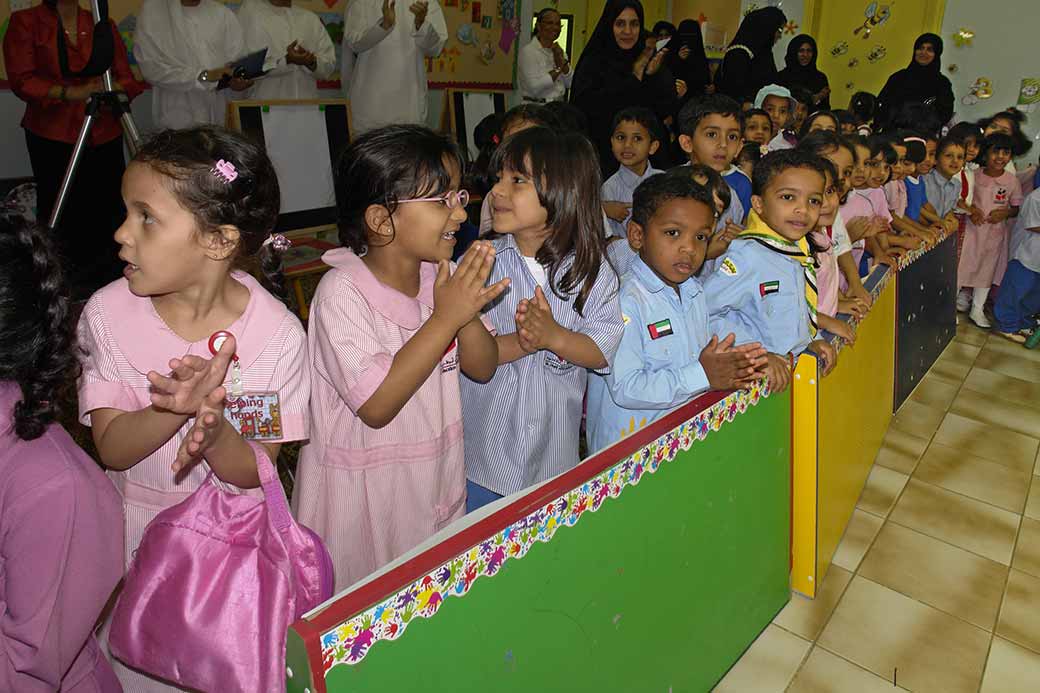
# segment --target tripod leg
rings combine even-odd
[[[71,155],[47,226],[52,230],[56,229],[63,209],[67,201],[70,189],[80,160],[91,130],[96,114],[88,107],[88,112],[82,125]]]

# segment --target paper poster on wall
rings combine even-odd
[[[429,86],[434,89],[453,88],[463,89],[508,90],[513,87],[519,32],[519,0],[457,0],[453,2],[441,2],[447,28],[448,38],[440,55],[425,59]]]
[[[1017,105],[1023,110],[1031,112],[1036,108],[1036,104],[1040,103],[1040,78],[1022,78]]]
[[[281,213],[286,214],[304,210],[325,208],[335,204],[327,125],[324,112],[313,104],[303,105],[280,105],[267,107],[261,113],[266,149],[278,176],[281,194]]]

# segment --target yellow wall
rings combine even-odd
[[[805,5],[805,30],[817,38],[820,53],[818,61],[819,68],[828,75],[831,88],[831,103],[834,108],[846,108],[851,95],[857,91],[867,91],[877,95],[891,73],[906,67],[912,56],[913,43],[917,36],[926,31],[938,32],[946,0],[900,0],[896,2],[881,0],[877,5],[890,7],[889,19],[872,29],[870,36],[865,38],[865,31],[853,32],[867,20],[861,8],[867,6],[866,2],[852,4],[846,0],[808,0]],[[878,58],[878,53],[883,51],[883,57]]]
[[[727,42],[733,38],[739,25],[741,17],[741,0],[673,0],[672,22],[677,25],[681,20],[689,18],[696,19],[703,13],[710,24],[722,27],[727,34]]]

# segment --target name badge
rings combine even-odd
[[[283,434],[280,410],[280,401],[278,392],[263,392],[259,393],[247,393],[240,396],[229,396],[226,401],[224,415],[227,420],[243,438],[260,441],[281,439]]]

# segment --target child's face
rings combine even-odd
[[[498,181],[491,189],[493,227],[496,232],[506,234],[538,233],[544,231],[547,218],[547,210],[542,206],[533,179],[526,173],[505,168],[500,172]]]
[[[941,175],[948,179],[960,173],[964,164],[964,147],[958,144],[949,144],[939,154],[935,165]]]
[[[839,146],[825,153],[824,157],[830,161],[836,168],[840,177],[835,187],[837,188],[839,197],[844,195],[851,187],[853,174],[855,169],[855,161],[852,154],[847,148]]]
[[[708,114],[698,123],[692,137],[681,134],[679,139],[681,148],[689,155],[691,163],[706,165],[721,173],[726,171],[735,157],[741,143],[740,125],[736,117],[717,114]]]
[[[995,133],[1000,133],[1010,135],[1012,135],[1013,128],[1013,124],[1010,119],[1002,117],[998,117],[993,119],[989,125],[984,129],[984,136],[988,136]]]
[[[867,160],[867,185],[871,188],[880,188],[888,179],[890,170],[889,165],[886,161],[884,151],[879,153]]]
[[[785,127],[790,115],[790,100],[784,97],[775,95],[770,95],[765,97],[762,104],[762,109],[768,113],[772,122],[773,131],[778,132]]]
[[[855,146],[856,154],[856,158],[850,180],[850,184],[853,189],[861,189],[867,187],[868,183],[868,168],[867,163],[870,158],[869,148],[858,144]]]
[[[747,175],[750,179],[753,173],[754,163],[751,159],[747,158],[738,159],[737,164],[738,168],[746,175]]]
[[[832,225],[835,219],[840,206],[841,191],[839,186],[828,173],[826,180],[823,196],[823,202],[820,208],[820,215],[817,223],[820,228]]]
[[[657,151],[659,144],[651,135],[645,126],[635,121],[622,121],[614,131],[611,140],[611,148],[616,160],[622,165],[641,175],[645,172],[649,157]]]
[[[935,167],[937,142],[936,140],[928,139],[926,142],[926,155],[924,160],[917,165],[917,175],[927,175]]]
[[[973,137],[965,138],[965,162],[974,161],[978,155],[980,147],[977,138]]]
[[[746,142],[754,142],[765,145],[769,142],[772,137],[772,124],[770,118],[764,115],[756,114],[746,118],[744,128],[743,137]]]
[[[1002,172],[1011,159],[1011,152],[1007,149],[994,149],[987,151],[986,164],[987,172]]]
[[[203,279],[203,272],[224,252],[224,259],[230,251],[221,249],[222,233],[201,232],[193,213],[181,205],[170,189],[166,177],[146,163],[131,162],[123,175],[121,191],[127,210],[127,217],[114,234],[114,239],[120,245],[119,258],[127,264],[124,273],[132,293],[141,297],[173,293],[182,290]]]
[[[801,168],[789,168],[782,171],[771,180],[761,196],[752,195],[752,206],[765,223],[787,240],[796,241],[802,238],[814,229],[818,223],[824,196],[825,176],[816,170]]]
[[[661,205],[644,227],[630,221],[628,232],[629,244],[635,249],[646,264],[669,286],[676,288],[696,273],[703,264],[709,240],[712,234],[715,218],[713,211],[701,201],[688,198],[674,198]]]
[[[467,217],[465,208],[461,205],[450,208],[442,201],[424,201],[398,205],[392,216],[393,227],[381,228],[377,232],[389,235],[385,242],[376,241],[373,245],[391,243],[400,244],[400,250],[421,261],[434,262],[451,259],[456,241],[456,234],[461,224]],[[461,171],[455,162],[445,159],[445,163],[451,172],[450,191],[457,191],[461,184]],[[449,191],[423,193],[417,197],[436,197]]]
[[[915,164],[907,159],[907,146],[900,144],[892,144],[893,148],[896,152],[898,160],[896,164],[891,167],[891,180],[902,180],[910,169],[909,167],[916,168]]]
[[[837,130],[837,124],[835,120],[828,116],[821,115],[815,118],[809,127],[808,133],[811,133],[820,130],[829,131],[833,132]]]

